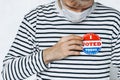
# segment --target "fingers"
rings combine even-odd
[[[77,40],[71,40],[66,42],[68,43],[66,44],[71,45],[77,45],[82,46],[83,45],[83,41]]]
[[[63,42],[65,42],[71,40],[81,40],[82,42],[83,38],[80,36],[78,36],[73,34],[68,36],[62,37],[60,41]]]
[[[68,50],[71,51],[75,51],[80,52],[83,48],[83,42],[79,40],[73,40],[69,41],[65,44],[68,45]]]
[[[69,35],[69,36],[64,37],[61,39],[63,42],[63,46],[62,46],[65,50],[65,47],[68,51],[72,51],[76,53],[80,53],[80,52],[83,48],[83,38],[80,36],[73,35]]]
[[[75,56],[80,55],[80,52],[74,51],[69,51],[69,55],[74,55]]]
[[[70,46],[69,45],[69,50],[72,51],[80,51],[84,48],[82,46],[74,45]]]

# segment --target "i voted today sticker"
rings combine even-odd
[[[100,51],[102,46],[102,42],[100,38],[97,34],[92,33],[88,33],[84,35],[83,38],[84,38],[83,45],[84,43],[83,51],[84,53],[92,55],[91,54],[93,55],[96,54]]]

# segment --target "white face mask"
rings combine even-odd
[[[74,23],[78,23],[84,20],[87,16],[87,14],[88,16],[91,9],[88,9],[82,12],[75,12],[64,8],[62,9],[63,13],[63,14],[67,19],[68,20]]]
[[[62,11],[63,15],[67,18],[66,19],[74,23],[78,23],[86,19],[86,17],[90,14],[93,9],[92,7],[82,12],[75,12],[68,9],[64,7],[62,2],[61,1]]]

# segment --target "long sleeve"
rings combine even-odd
[[[112,43],[113,43],[112,47],[113,45],[112,54],[112,63],[114,66],[119,68],[120,66],[120,32],[114,39]]]
[[[112,58],[111,59],[113,66],[119,69],[118,74],[118,78],[120,78],[120,31],[117,31],[116,29],[116,35],[114,35],[112,42],[112,57],[111,55]]]
[[[117,16],[113,19],[114,21],[113,25],[114,23],[114,27],[112,29],[114,30],[112,30],[113,32],[112,37],[112,41],[111,39],[112,45],[111,43],[112,48],[111,61],[113,66],[117,68],[118,68],[119,72],[118,70],[118,75],[117,75],[120,79],[120,12],[116,11],[115,10],[116,14],[113,15]]]
[[[42,58],[42,50],[38,48],[37,44],[35,42],[35,29],[25,17],[21,24],[17,34],[15,40],[12,45],[10,49],[3,62],[3,68],[2,72],[3,80],[20,80],[25,79],[29,77],[38,72],[39,72],[43,71],[47,69],[47,67],[44,63],[44,62]]]

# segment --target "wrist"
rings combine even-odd
[[[51,61],[49,54],[47,49],[43,50],[43,60],[46,65],[50,63]]]

